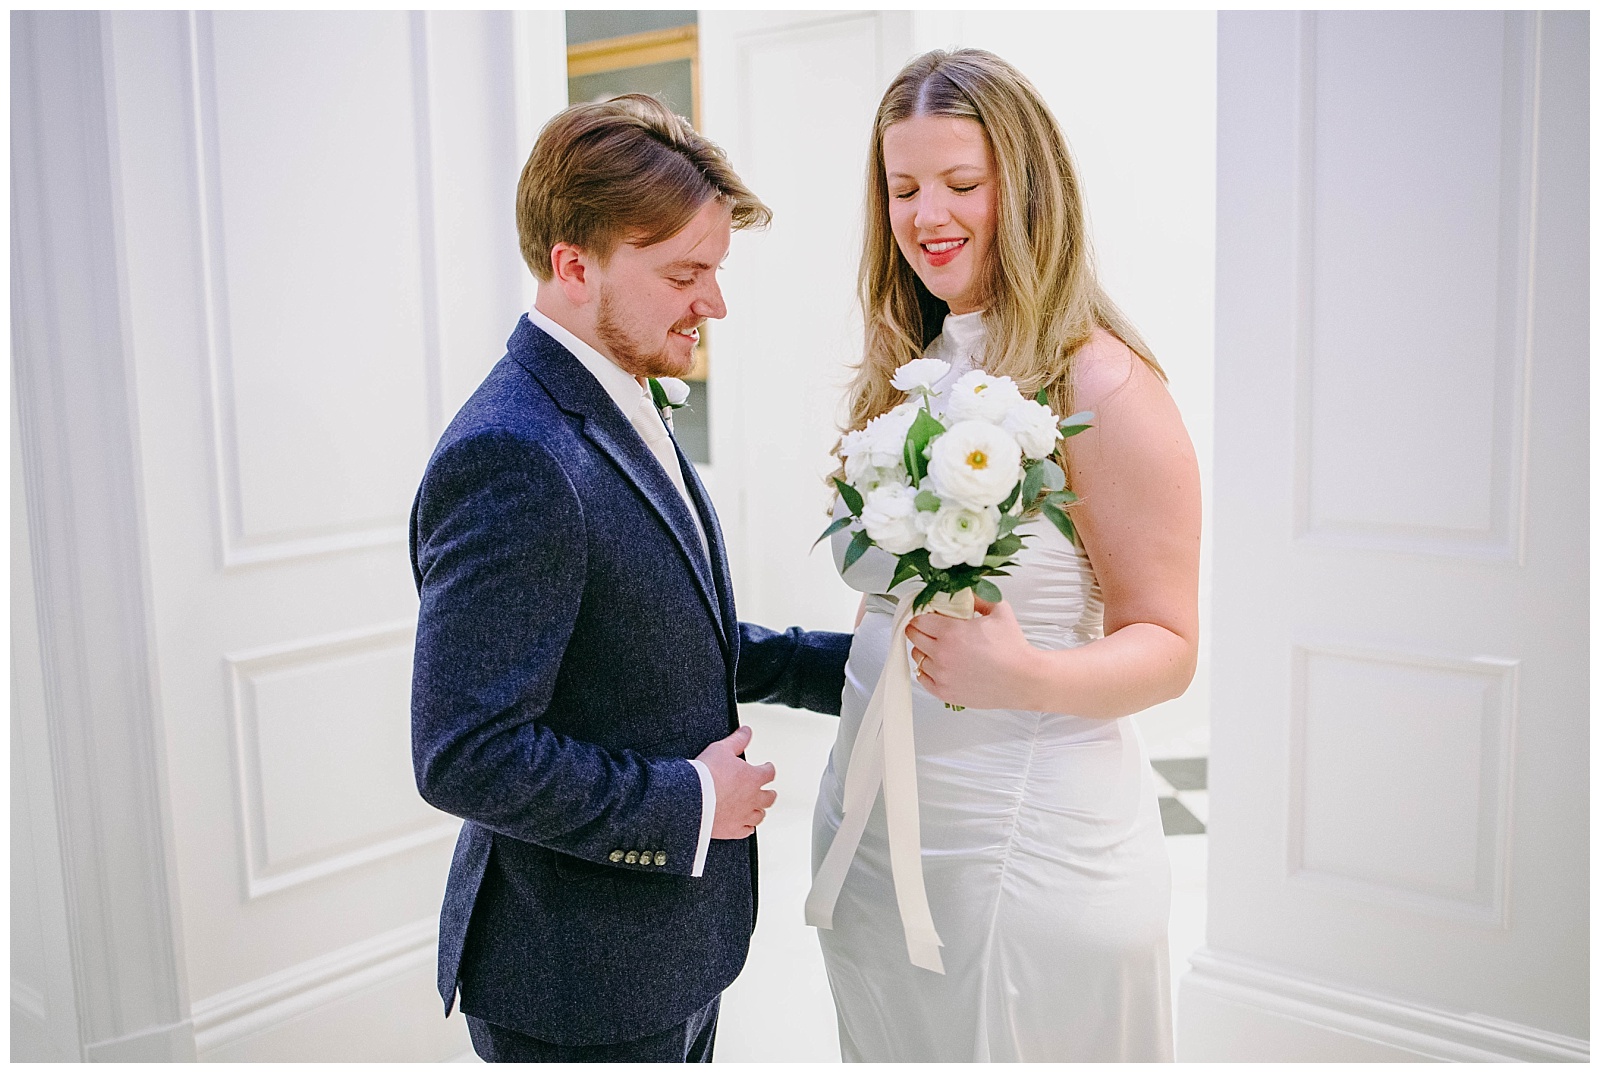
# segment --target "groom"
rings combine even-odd
[[[722,535],[706,491],[665,427],[645,378],[682,375],[690,368],[699,324],[726,314],[716,276],[734,228],[764,225],[770,214],[733,172],[722,152],[652,98],[633,95],[565,110],[542,131],[518,185],[517,218],[523,256],[539,281],[534,308],[518,323],[503,357],[445,431],[427,467],[411,515],[411,561],[421,599],[413,677],[413,756],[418,789],[433,806],[464,818],[441,911],[438,979],[447,1014],[458,992],[477,1054],[489,1061],[710,1061],[720,994],[742,969],[756,914],[756,828],[773,800],[773,768],[741,759],[751,733],[738,725],[736,702],[767,701],[838,713],[849,635],[792,630],[779,634],[736,620]]]

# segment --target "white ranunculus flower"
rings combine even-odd
[[[966,420],[955,425],[934,440],[929,458],[928,475],[939,498],[974,509],[996,506],[1007,497],[1016,483],[1021,451],[1015,439],[1002,428],[981,420]]]
[[[925,537],[931,565],[939,569],[946,569],[960,564],[981,566],[988,549],[998,535],[999,511],[994,506],[975,511],[947,502],[935,515]]]
[[[905,438],[920,406],[914,402],[906,402],[871,420],[863,431],[863,445],[871,457],[873,465],[883,469],[903,466]]]
[[[1045,406],[1031,400],[1023,399],[1007,410],[1000,425],[1015,438],[1024,455],[1031,459],[1041,459],[1052,453],[1060,436],[1053,413]]]
[[[690,393],[690,386],[681,379],[672,377],[658,377],[657,380],[661,385],[670,406],[683,406],[688,400]]]
[[[891,381],[892,386],[901,391],[909,393],[918,390],[925,392],[931,392],[935,384],[950,371],[950,362],[935,358],[918,358],[899,366]]]
[[[866,497],[861,517],[866,532],[878,546],[896,555],[904,554],[923,546],[923,533],[931,514],[918,511],[915,505],[915,491],[903,484],[892,483],[882,485]]]
[[[945,407],[944,422],[947,426],[967,420],[981,420],[999,425],[1013,406],[1024,400],[1011,377],[996,377],[977,369],[964,373],[953,385]]]

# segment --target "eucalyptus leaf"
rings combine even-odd
[[[1068,489],[1062,489],[1051,493],[1047,498],[1048,502],[1058,505],[1075,503],[1080,499],[1075,493]]]
[[[1011,533],[1023,520],[1020,516],[1009,514],[1002,514],[998,524],[998,535],[1003,537]]]
[[[1042,387],[1035,395],[1035,401],[1040,404],[1048,407],[1049,403],[1048,390]]]
[[[835,477],[834,481],[842,498],[853,517],[859,517],[863,508],[864,502],[859,492],[839,478]]]
[[[925,489],[918,492],[913,503],[918,511],[937,511],[941,505],[941,500],[933,491]]]
[[[1091,411],[1082,411],[1063,419],[1058,427],[1063,437],[1068,438],[1079,434],[1093,427],[1092,422],[1096,415]]]
[[[973,588],[977,596],[991,603],[1000,603],[1003,599],[1003,595],[998,587],[988,580],[979,580]]]
[[[1048,458],[1040,461],[1037,468],[1043,475],[1042,480],[1043,487],[1052,492],[1062,490],[1065,486],[1065,475],[1058,464]]]
[[[834,520],[823,532],[817,539],[812,546],[813,549],[824,540],[840,530],[846,527],[855,520],[853,517],[846,516]]]
[[[847,572],[852,565],[862,557],[873,542],[865,531],[858,531],[854,536],[844,556],[841,573]]]

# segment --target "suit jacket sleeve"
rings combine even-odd
[[[739,703],[758,702],[781,704],[834,715],[840,714],[845,668],[852,638],[851,634],[819,631],[805,631],[795,626],[779,633],[751,623],[739,622],[740,644],[736,675],[736,693]]]
[[[653,846],[668,849],[666,872],[689,874],[700,825],[701,793],[698,775],[686,759],[648,759],[627,749],[608,749],[558,733],[544,724],[566,645],[575,624],[585,581],[585,519],[576,490],[543,446],[494,430],[448,444],[430,463],[412,513],[413,565],[420,601],[412,696],[414,769],[419,792],[431,805],[505,835],[602,864],[618,846]]]

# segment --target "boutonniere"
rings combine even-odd
[[[648,384],[654,403],[670,427],[671,421],[671,411],[686,405],[690,392],[690,386],[681,379],[672,377],[648,378]]]

